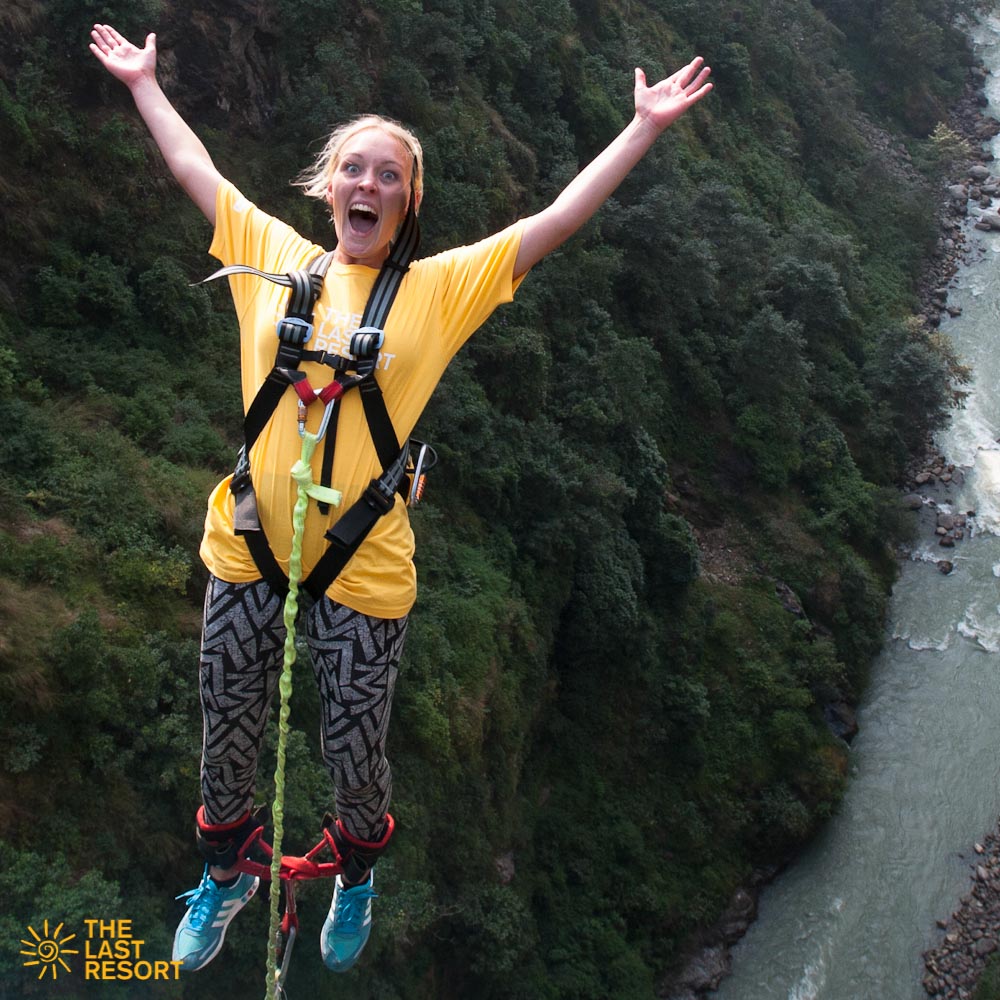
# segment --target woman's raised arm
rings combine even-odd
[[[518,277],[578,230],[598,209],[668,126],[712,90],[712,84],[707,81],[711,69],[702,66],[703,60],[699,57],[666,79],[650,87],[641,68],[635,71],[635,115],[627,127],[589,164],[572,180],[549,207],[527,219],[514,269],[514,276]]]
[[[222,179],[205,147],[162,92],[156,79],[156,43],[154,34],[149,34],[141,50],[109,25],[95,25],[91,33],[92,41],[89,47],[95,56],[110,73],[129,88],[137,108],[151,133],[172,174],[206,217],[214,226],[216,191]]]

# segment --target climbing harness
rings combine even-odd
[[[400,445],[375,375],[388,314],[420,240],[412,196],[403,224],[369,296],[359,329],[352,335],[348,359],[325,351],[305,350],[313,331],[313,314],[333,252],[315,258],[304,270],[274,275],[243,265],[231,265],[214,272],[206,281],[233,274],[253,274],[291,289],[286,314],[275,326],[279,342],[275,364],[246,412],[243,443],[230,486],[235,498],[234,531],[245,539],[252,558],[265,579],[285,598],[283,615],[286,632],[283,665],[278,684],[280,695],[272,845],[263,840],[263,823],[249,815],[235,824],[212,828],[205,822],[203,806],[198,815],[199,847],[212,862],[271,880],[266,989],[266,1000],[280,1000],[298,927],[294,882],[347,872],[352,882],[360,881],[386,847],[395,827],[390,815],[380,839],[367,843],[352,837],[338,820],[326,817],[322,840],[302,857],[282,855],[285,767],[293,667],[296,659],[295,628],[301,591],[307,601],[320,599],[379,520],[394,506],[397,493],[413,506],[421,501],[427,474],[438,460],[432,446],[414,439]],[[297,418],[302,453],[290,472],[297,486],[288,576],[279,567],[261,524],[250,469],[250,452],[289,386],[298,395]],[[352,388],[358,388],[368,427],[382,470],[355,503],[324,533],[328,545],[307,577],[302,580],[302,542],[309,499],[316,500],[323,515],[340,504],[341,496],[331,485],[339,401]],[[298,366],[305,360],[332,367],[335,376],[325,388],[316,391]],[[308,407],[318,399],[325,406],[317,432],[306,430]],[[320,484],[312,480],[312,459],[319,442],[324,442]],[[271,860],[268,865],[249,859],[255,847]],[[280,887],[285,885],[285,913],[279,918]],[[330,851],[333,862],[315,860],[325,849]]]
[[[277,562],[261,524],[250,469],[249,454],[286,390],[292,386],[298,397],[299,433],[304,433],[307,408],[318,399],[326,405],[321,432],[325,439],[320,483],[310,487],[323,515],[341,499],[331,484],[339,400],[351,389],[358,388],[369,430],[382,470],[360,497],[324,534],[329,545],[300,586],[314,599],[321,597],[353,556],[380,517],[392,509],[397,492],[409,503],[419,502],[424,487],[410,460],[410,441],[400,445],[375,374],[384,338],[383,328],[393,302],[419,243],[419,229],[411,201],[399,233],[379,272],[363,312],[360,328],[352,335],[348,359],[330,352],[305,349],[313,331],[313,311],[334,253],[319,255],[304,270],[275,275],[244,265],[231,265],[214,272],[205,281],[235,274],[252,274],[291,289],[286,314],[277,322],[278,349],[274,365],[249,407],[244,422],[244,442],[229,486],[235,498],[234,531],[243,538],[261,574],[281,594],[288,592],[288,579]],[[298,365],[306,360],[332,367],[336,377],[324,388],[316,391]],[[413,440],[423,458],[421,475],[437,462],[432,447]]]

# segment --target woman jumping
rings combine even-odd
[[[399,442],[406,442],[450,359],[498,305],[510,301],[527,271],[589,220],[666,128],[710,91],[709,69],[697,58],[667,79],[648,87],[643,70],[635,70],[634,116],[622,132],[545,209],[480,242],[398,266],[389,257],[423,203],[423,156],[418,138],[394,121],[368,115],[338,127],[301,183],[305,193],[324,202],[331,211],[337,245],[324,275],[310,330],[303,318],[288,315],[288,290],[246,272],[229,278],[240,327],[243,406],[250,411],[262,385],[279,381],[275,407],[258,428],[235,475],[222,481],[210,497],[200,554],[210,574],[204,608],[200,682],[204,730],[196,842],[207,863],[175,935],[173,956],[187,972],[202,968],[218,954],[230,922],[256,891],[260,880],[237,869],[239,850],[255,822],[251,817],[258,758],[285,641],[281,574],[288,574],[295,489],[288,473],[301,451],[302,408],[312,392],[337,409],[333,452],[316,449],[312,481],[330,483],[319,504],[310,504],[303,541],[303,572],[308,575],[324,558],[342,523],[371,506],[374,522],[337,576],[303,610],[304,626],[321,698],[321,751],[332,776],[337,817],[332,833],[344,863],[321,934],[322,960],[334,972],[353,966],[370,934],[374,863],[391,838],[391,772],[384,750],[396,675],[416,586],[413,534],[375,438],[367,395],[376,384]],[[127,86],[170,171],[215,229],[210,252],[226,265],[248,265],[265,273],[288,274],[305,269],[325,251],[255,206],[218,172],[208,151],[161,91],[157,81],[155,34],[140,49],[107,24],[93,27],[90,50],[112,75]],[[347,366],[355,332],[387,258],[403,275],[385,321],[367,348],[378,352],[356,393]],[[307,338],[310,358],[287,368],[275,362],[275,324]]]

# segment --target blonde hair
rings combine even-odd
[[[412,159],[411,170],[411,188],[414,205],[419,205],[423,191],[423,153],[421,144],[414,134],[397,121],[379,115],[369,114],[357,117],[338,126],[329,136],[323,148],[311,166],[302,172],[293,184],[302,188],[305,195],[326,201],[330,182],[337,167],[342,149],[349,140],[362,131],[373,128],[378,129],[397,140]]]

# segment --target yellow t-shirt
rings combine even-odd
[[[486,240],[414,262],[404,278],[386,322],[385,338],[376,373],[398,439],[406,441],[452,356],[498,305],[510,301],[519,282],[512,275],[523,227],[520,222]],[[334,600],[367,615],[394,619],[408,613],[417,597],[413,538],[405,505],[398,496],[393,508],[379,521],[327,593]],[[218,187],[216,227],[210,253],[225,264],[242,263],[276,274],[299,269],[324,250],[257,208],[227,181]],[[288,389],[252,450],[251,469],[262,525],[279,564],[287,574],[296,488],[289,471],[300,455],[296,393]],[[331,487],[343,493],[341,504],[324,517],[310,500],[303,546],[303,577],[326,549],[325,532],[381,472],[357,389],[341,398]],[[272,368],[278,344],[274,326],[286,311],[288,289],[255,276],[242,274],[229,279],[241,333],[242,392],[245,410]],[[377,274],[376,268],[332,262],[315,311],[314,333],[306,348],[346,355]],[[227,476],[211,494],[200,552],[209,571],[226,582],[250,582],[261,578],[244,541],[233,532],[234,501]],[[307,361],[300,366],[316,390],[333,380],[331,368]],[[322,402],[309,406],[308,430],[316,432],[323,412]],[[313,456],[313,480],[319,483],[323,444]]]

